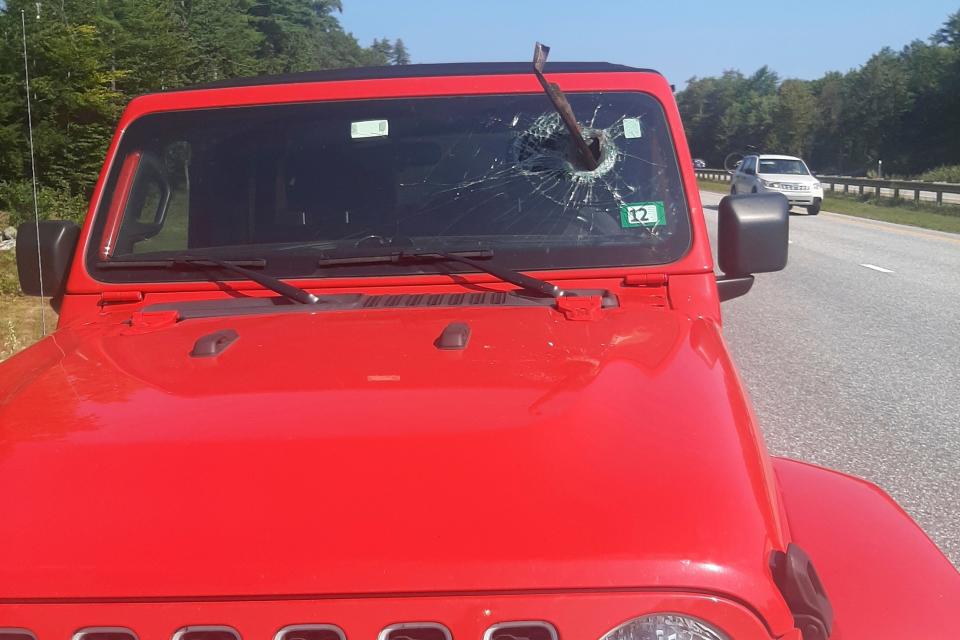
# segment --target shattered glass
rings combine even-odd
[[[546,110],[524,110],[486,118],[479,130],[470,129],[446,143],[442,159],[419,179],[401,181],[401,199],[421,204],[400,222],[421,232],[416,218],[427,220],[441,210],[446,224],[432,228],[434,235],[512,235],[517,242],[600,244],[642,240],[666,243],[686,229],[686,212],[677,168],[659,107],[619,94],[569,95],[575,110],[588,116],[581,124],[585,138],[599,140],[599,164],[593,171],[578,166],[576,149],[560,117],[545,100],[530,100]],[[621,208],[634,202],[663,201],[667,213],[664,224],[623,228],[620,218]],[[630,138],[625,136],[624,121],[640,129]]]

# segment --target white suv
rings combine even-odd
[[[753,155],[745,157],[734,172],[731,179],[731,194],[778,192],[786,196],[791,206],[805,207],[808,214],[815,215],[819,213],[823,196],[822,185],[811,173],[804,161],[796,157],[780,155]]]

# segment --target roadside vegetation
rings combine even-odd
[[[822,207],[823,211],[955,233],[960,233],[960,207],[952,205],[916,204],[911,200],[882,197],[832,194],[827,193]],[[725,194],[730,194],[730,183],[706,180],[697,180],[701,190]]]
[[[765,153],[783,153],[803,157],[817,174],[865,176],[876,170],[881,159],[884,176],[918,176],[924,180],[960,182],[960,64],[960,14],[958,10],[926,41],[916,40],[898,51],[885,47],[859,67],[845,72],[833,71],[816,80],[782,79],[765,65],[750,76],[730,69],[718,77],[692,78],[676,96],[693,156],[707,161],[709,167],[722,167],[727,153],[748,151],[748,144]]]

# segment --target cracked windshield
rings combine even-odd
[[[672,140],[659,102],[642,92],[570,94],[568,100],[595,155],[594,167],[586,166],[568,129],[545,94],[472,96],[321,103],[173,113],[146,117],[134,123],[122,142],[123,150],[101,205],[100,226],[116,203],[124,202],[118,237],[99,246],[98,260],[141,259],[185,254],[233,258],[274,256],[286,274],[315,273],[317,256],[364,256],[392,250],[497,250],[497,262],[521,268],[554,268],[671,262],[685,252],[689,241],[689,221]],[[139,159],[139,168],[125,199],[122,186],[125,158]],[[351,268],[368,274],[397,267],[363,265]],[[437,269],[436,265],[415,265],[414,270]]]

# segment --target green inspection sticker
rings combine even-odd
[[[621,226],[624,228],[637,227],[654,227],[665,224],[665,213],[663,201],[654,201],[652,202],[625,203],[620,206],[620,212]]]

